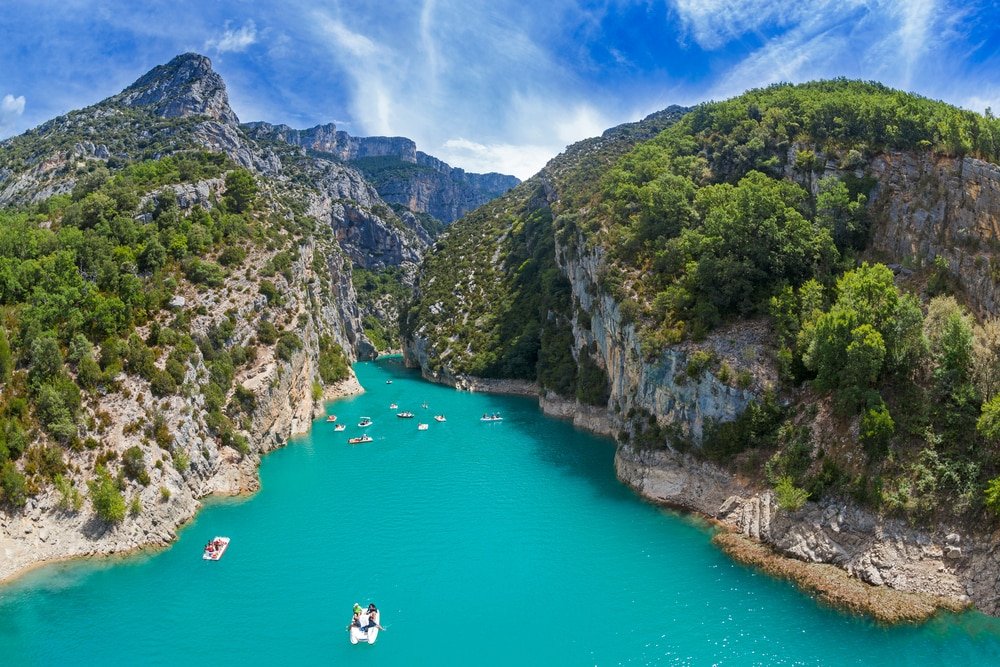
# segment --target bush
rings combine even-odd
[[[96,477],[88,483],[91,501],[99,518],[109,523],[119,523],[124,519],[126,511],[126,505],[124,497],[108,471],[102,466],[98,466]]]
[[[174,394],[177,389],[177,383],[173,375],[166,370],[156,369],[150,382],[151,391],[155,396],[162,397]]]
[[[0,469],[0,501],[4,502],[15,508],[21,508],[27,503],[27,484],[25,478],[16,468],[12,462],[9,461],[4,463]]]
[[[794,486],[793,479],[789,476],[782,476],[778,481],[774,489],[777,503],[781,509],[792,511],[798,510],[807,501],[809,493],[805,490]]]
[[[989,481],[984,492],[985,506],[995,514],[1000,515],[1000,477],[996,477]]]
[[[257,338],[260,343],[266,345],[271,345],[276,342],[280,334],[276,327],[269,320],[261,319],[259,322],[258,327]]]
[[[161,502],[168,502],[171,496],[171,490],[165,486],[160,486],[159,490]]]
[[[145,465],[143,451],[137,446],[132,446],[124,452],[122,457],[123,469],[127,477],[137,481],[144,486],[150,484],[150,478]]]
[[[77,512],[82,508],[83,502],[83,496],[73,484],[71,480],[59,474],[55,479],[55,486],[60,495],[58,506],[63,510]]]
[[[860,430],[861,441],[867,446],[880,449],[885,447],[895,432],[895,424],[885,404],[881,402],[874,407],[867,410],[862,416]]]
[[[291,332],[285,332],[281,334],[276,345],[275,353],[278,358],[286,362],[290,361],[296,352],[302,349],[303,345],[301,340],[298,336]]]
[[[345,355],[340,345],[334,342],[330,336],[325,335],[320,337],[319,373],[324,383],[328,384],[344,380],[350,377],[350,369]]]
[[[259,285],[259,290],[261,294],[265,296],[269,305],[277,306],[283,304],[283,298],[274,283],[268,280],[262,280]]]

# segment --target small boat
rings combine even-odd
[[[434,417],[435,421],[440,422],[445,422],[446,420],[445,416],[443,415],[435,415]]]
[[[421,423],[419,424],[418,425],[418,430],[420,431],[424,431],[428,430],[429,426],[429,424],[425,423]]]
[[[361,417],[357,427],[362,427],[362,428],[370,426],[373,423],[370,417]]]
[[[402,418],[406,419],[415,417],[414,413],[410,412],[401,412],[396,415],[398,418]]]
[[[386,382],[386,384],[392,384],[392,380],[391,379],[387,379]]]
[[[389,409],[392,410],[398,409],[398,404],[394,403],[392,403],[389,405]]]
[[[206,545],[203,555],[203,559],[216,561],[220,560],[228,547],[231,539],[227,537],[217,536]]]
[[[379,620],[380,614],[377,610],[374,615],[375,626],[368,628],[369,618],[367,611],[363,611],[359,619],[360,627],[353,625],[349,626],[351,644],[357,644],[361,643],[374,644],[379,633]]]
[[[337,416],[335,415],[328,415],[327,419],[325,420],[328,422],[336,422],[337,420]]]
[[[367,435],[364,435],[348,439],[348,443],[353,445],[358,444],[368,443],[373,441],[372,437]]]
[[[346,430],[346,425],[342,424],[340,424],[334,427],[336,432],[341,432],[345,430]]]
[[[503,421],[503,418],[497,414],[491,415],[485,415],[481,417],[480,421],[485,422],[496,422]]]

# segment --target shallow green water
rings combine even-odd
[[[947,615],[919,627],[883,628],[822,606],[785,584],[734,564],[709,544],[709,531],[696,522],[645,504],[615,481],[612,444],[542,416],[533,400],[464,393],[427,383],[394,360],[356,365],[367,393],[328,406],[349,429],[335,434],[332,425],[319,420],[311,434],[266,457],[261,468],[262,491],[250,499],[211,502],[169,550],[142,557],[63,564],[41,569],[0,590],[0,664],[318,664],[410,665],[429,664],[721,664],[926,665],[996,663],[1000,657],[1000,623],[978,614]],[[379,604],[386,629],[375,646],[350,646],[345,629],[353,602]],[[216,533],[231,536],[233,544],[221,562],[202,562],[201,546]],[[373,417],[373,443],[351,447],[345,444],[362,415]],[[391,401],[418,414],[415,420],[396,419]],[[503,413],[503,423],[479,423],[486,411]],[[430,418],[439,412],[448,416],[442,425]],[[429,431],[417,432],[417,422],[429,422]]]

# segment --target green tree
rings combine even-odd
[[[224,198],[227,208],[231,211],[238,213],[244,212],[251,207],[258,193],[258,186],[252,173],[245,169],[239,168],[228,173],[225,179],[226,191]]]
[[[9,381],[13,370],[13,357],[11,348],[6,329],[0,326],[0,384],[5,383]]]
[[[108,471],[104,466],[97,466],[96,475],[88,484],[90,498],[96,513],[99,518],[109,523],[119,523],[124,519],[126,511],[126,502],[120,490]]]
[[[27,484],[25,478],[17,469],[12,462],[8,461],[0,465],[0,501],[5,502],[16,508],[21,508],[27,503]]]

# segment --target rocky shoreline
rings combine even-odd
[[[256,492],[260,486],[258,468],[263,455],[286,444],[289,437],[307,432],[310,424],[289,413],[269,427],[286,437],[262,438],[263,448],[243,457],[230,448],[223,448],[216,469],[192,486],[176,490],[160,502],[144,504],[143,513],[114,527],[108,527],[89,513],[64,511],[58,507],[58,495],[52,488],[32,500],[19,516],[0,515],[0,583],[5,583],[45,565],[85,557],[118,557],[146,549],[166,547],[175,540],[179,529],[196,515],[205,497],[246,495]],[[327,401],[364,392],[353,373],[348,380],[326,388],[323,399]],[[324,404],[318,401],[309,411],[316,418],[324,412]]]
[[[809,503],[795,514],[779,510],[769,489],[760,490],[713,464],[670,450],[639,451],[626,444],[619,446],[614,460],[618,479],[651,503],[705,516],[721,529],[712,541],[735,560],[789,581],[827,604],[852,613],[868,615],[882,623],[918,622],[942,610],[957,611],[974,606],[995,616],[1000,610],[994,589],[1000,570],[1000,555],[988,540],[942,528],[932,535],[843,502]],[[549,392],[542,394],[534,383],[424,374],[425,379],[465,390],[537,396],[542,412],[599,435],[613,436],[619,426],[608,409],[580,404]]]

